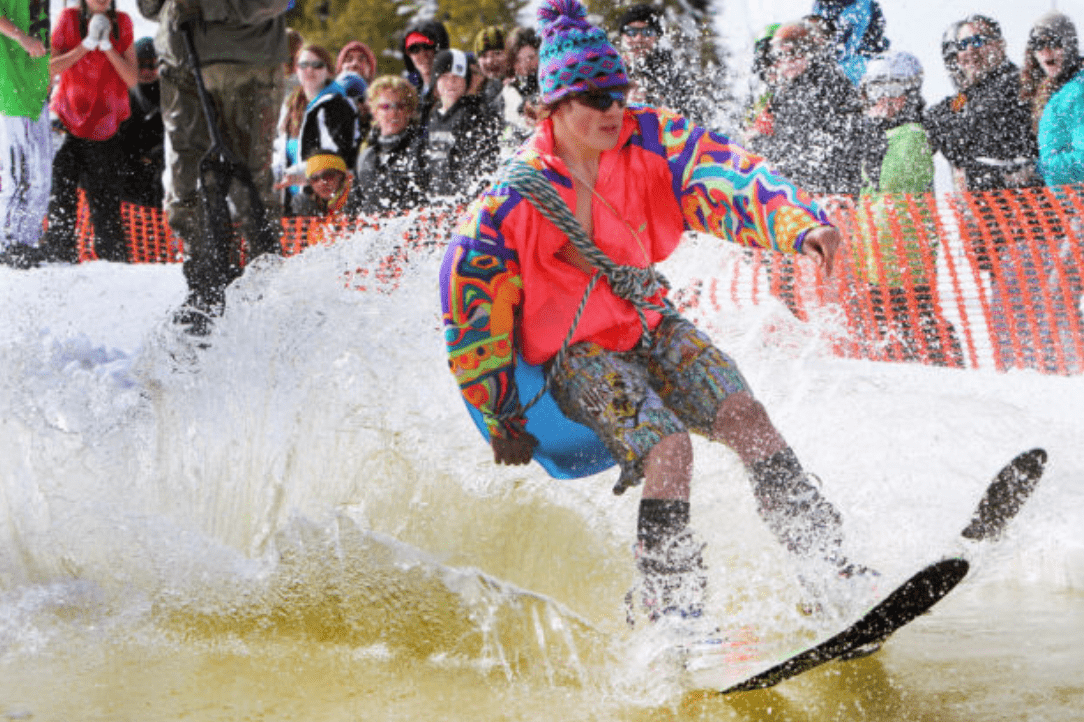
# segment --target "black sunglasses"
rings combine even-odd
[[[409,54],[416,54],[425,51],[435,51],[435,46],[430,44],[416,43],[406,47],[406,52]]]
[[[626,93],[628,92],[624,90],[593,90],[588,92],[578,94],[574,96],[575,100],[590,108],[602,112],[608,111],[615,102],[619,107],[624,108],[627,102]]]

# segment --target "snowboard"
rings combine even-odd
[[[767,688],[833,660],[855,658],[875,650],[892,634],[931,608],[954,588],[966,575],[970,567],[969,562],[961,558],[950,558],[932,564],[916,573],[854,624],[823,642],[760,670],[746,668],[743,678],[734,682],[722,690],[723,694]],[[1033,492],[1042,476],[1048,456],[1045,450],[1038,448],[1020,454],[999,471],[982,496],[969,523],[960,534],[965,539],[978,542],[997,539]]]

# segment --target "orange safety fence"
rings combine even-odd
[[[725,255],[717,269],[705,269],[703,278],[690,279],[671,296],[682,311],[704,304],[721,312],[724,300],[739,307],[763,303],[769,296],[780,300],[799,319],[834,317],[837,327],[829,331],[834,351],[841,356],[966,368],[1031,368],[1054,374],[1084,373],[1084,323],[1080,308],[1084,262],[1084,187],[1067,186],[939,196],[928,194],[870,198],[828,197],[821,202],[845,238],[833,275],[827,279],[809,260],[753,249]],[[392,290],[418,250],[446,242],[460,209],[433,209],[420,212],[409,224],[400,243],[372,267],[360,267],[345,274],[344,283],[360,290]],[[184,250],[179,238],[172,235],[160,210],[121,204],[132,262],[165,263],[181,261]],[[360,230],[378,228],[382,219],[321,219],[296,217],[283,219],[283,255],[294,255],[313,245],[333,243]],[[78,229],[81,260],[95,259],[88,213],[81,197]]]

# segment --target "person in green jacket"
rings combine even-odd
[[[48,98],[50,25],[48,0],[0,0],[0,151],[0,250],[8,249],[4,260],[17,264],[19,248],[33,246],[38,242],[49,199],[52,158],[52,144],[48,113],[45,107]]]
[[[917,58],[906,52],[890,52],[870,60],[860,86],[873,141],[869,143],[864,160],[858,218],[859,234],[854,243],[856,276],[867,284],[873,323],[865,325],[878,345],[897,340],[903,348],[902,358],[949,366],[962,366],[962,353],[952,325],[941,316],[937,299],[935,258],[937,238],[932,215],[923,198],[914,198],[918,214],[909,210],[910,199],[933,192],[934,160],[927,133],[921,122],[923,103],[921,95],[922,67]]]

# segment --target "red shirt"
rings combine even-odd
[[[50,106],[69,132],[79,138],[100,141],[109,139],[116,133],[122,121],[130,116],[128,87],[112,65],[104,52],[97,49],[89,52],[76,63],[61,74]],[[53,31],[51,52],[58,57],[82,43],[78,8],[69,8],[62,12]],[[117,52],[122,54],[132,45],[134,37],[132,21],[126,13],[117,11],[116,16],[120,35],[112,34],[110,40]]]

